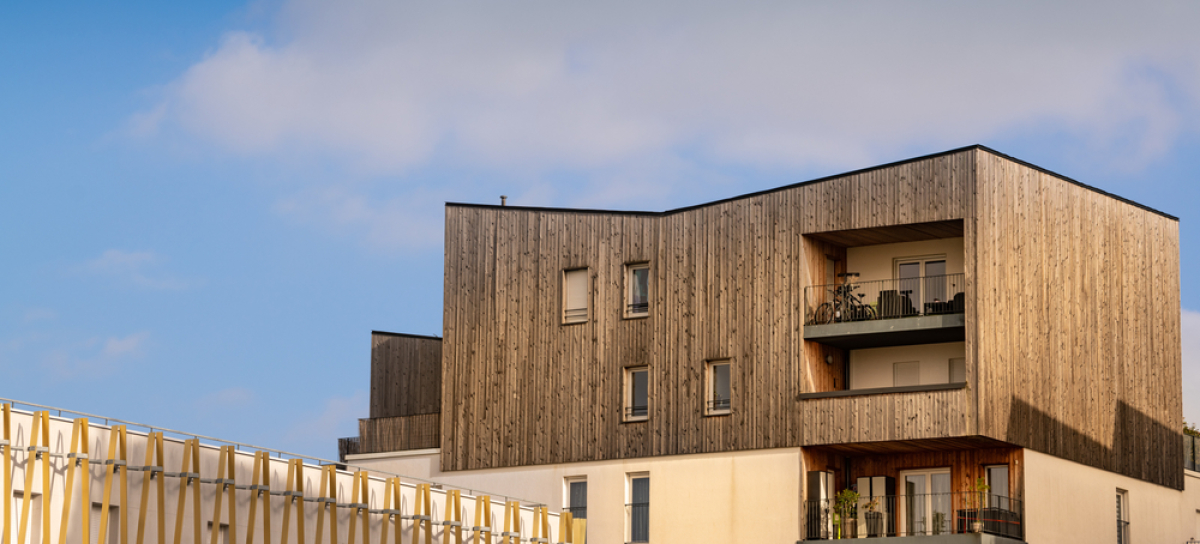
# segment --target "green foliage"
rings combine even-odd
[[[1185,418],[1183,432],[1187,435],[1196,437],[1200,437],[1200,430],[1193,424],[1189,424]]]

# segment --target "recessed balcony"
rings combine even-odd
[[[963,341],[965,337],[965,282],[963,273],[905,277],[860,282],[856,273],[843,273],[839,283],[808,286],[805,291],[806,313],[804,339],[844,349],[854,349]]]

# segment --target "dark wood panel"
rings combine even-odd
[[[409,416],[359,419],[359,434],[360,440],[358,453],[374,453],[420,449],[437,448],[440,444],[440,413]]]
[[[370,417],[375,418],[437,413],[441,411],[442,350],[443,343],[441,338],[379,332],[373,332],[371,355],[371,394]]]

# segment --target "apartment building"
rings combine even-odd
[[[1182,542],[1200,536],[1200,474],[1186,469],[1182,429],[1178,219],[979,145],[661,213],[446,204],[443,337],[373,333],[370,417],[360,421],[360,437],[344,448],[353,462],[461,485],[515,490],[587,518],[592,542],[788,542],[842,538],[922,536],[949,542]]]

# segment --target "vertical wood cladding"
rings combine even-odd
[[[802,418],[796,395],[815,390],[828,377],[822,349],[807,346],[802,334],[804,286],[819,282],[806,258],[805,233],[963,219],[973,193],[972,149],[665,214],[585,212],[449,205],[446,212],[446,234],[442,467],[453,470],[803,445],[804,427],[840,419],[841,411],[814,411]],[[559,316],[562,270],[588,266],[592,285],[591,318],[584,324],[561,325]],[[718,358],[732,361],[733,414],[720,417],[704,417],[704,362]],[[622,423],[622,367],[647,365],[651,371],[649,421]],[[648,318],[623,319],[624,263],[649,261],[652,280]],[[949,427],[943,392],[903,394],[901,416],[920,416],[933,428]],[[897,422],[877,422],[888,429]],[[914,438],[904,430],[893,435]]]
[[[977,351],[980,361],[980,434],[1137,478],[1183,489],[1182,454],[1178,438],[1182,424],[1178,221],[1056,178],[1038,170],[981,150],[978,157],[979,183],[977,251]]]
[[[441,408],[441,369],[443,344],[440,338],[377,332],[373,332],[371,355],[371,393],[370,418],[380,418],[439,413]]]
[[[1175,221],[977,147],[661,214],[532,209],[450,205],[446,208],[442,430],[442,468],[454,470],[764,448],[981,435],[1168,486],[1181,487],[1178,228]],[[841,375],[844,354],[803,340],[804,287],[824,282],[825,255],[841,249],[810,234],[957,220],[963,221],[967,389],[797,401],[799,393],[828,390]],[[704,417],[704,363],[714,358],[732,361],[733,412],[726,417]],[[643,365],[651,369],[649,420],[622,423],[622,367]],[[562,270],[588,267],[591,316],[586,323],[561,325]],[[651,278],[649,316],[624,319],[624,264],[649,261]]]
[[[887,476],[894,478],[898,486],[902,481],[900,474],[904,471],[947,467],[951,469],[952,492],[969,491],[980,477],[986,479],[985,466],[1007,465],[1009,469],[1009,497],[1024,501],[1024,449],[1017,447],[992,447],[988,448],[969,448],[934,451],[845,456],[841,453],[824,451],[819,448],[808,448],[803,452],[806,470],[818,470],[835,472],[835,489],[847,489],[858,477]],[[846,482],[845,459],[850,459],[850,482]]]

